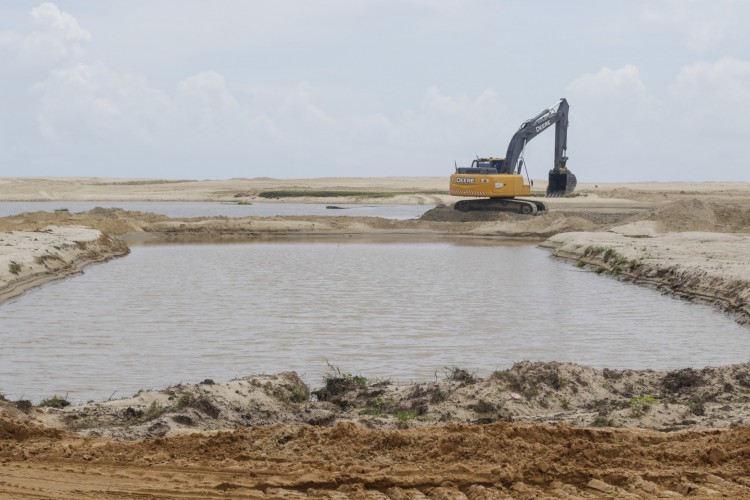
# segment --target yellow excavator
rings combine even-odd
[[[569,105],[564,97],[555,104],[544,110],[536,116],[524,122],[510,141],[505,158],[478,158],[472,162],[471,167],[463,168],[457,167],[450,180],[450,194],[454,196],[477,198],[482,199],[462,200],[454,204],[454,209],[462,211],[489,211],[512,212],[531,215],[547,212],[546,205],[541,201],[520,199],[516,196],[530,196],[532,183],[526,171],[526,176],[522,175],[524,168],[523,152],[527,142],[555,124],[555,143],[554,166],[549,173],[549,181],[546,193],[548,197],[561,197],[572,193],[577,183],[576,177],[567,169],[566,162],[568,115]]]

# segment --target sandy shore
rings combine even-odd
[[[0,233],[0,303],[21,294],[31,288],[81,272],[88,265],[109,260],[115,257],[126,255],[129,250],[124,243],[95,229],[75,225],[59,227],[51,225],[42,229],[30,231],[13,231]]]
[[[335,497],[340,498],[472,498],[712,496],[750,497],[750,461],[748,455],[750,412],[750,366],[745,364],[668,372],[597,370],[568,363],[523,363],[481,380],[466,367],[450,369],[441,380],[399,385],[333,372],[324,387],[308,388],[293,372],[268,376],[252,375],[231,381],[204,381],[140,393],[129,398],[77,406],[35,407],[29,402],[0,401],[0,493],[13,497],[71,498],[82,495],[108,496],[275,498]],[[579,185],[579,197],[549,201],[550,213],[534,217],[511,214],[464,214],[439,205],[418,220],[402,221],[357,217],[175,218],[103,208],[81,214],[33,213],[0,219],[0,298],[128,251],[122,241],[251,241],[261,238],[438,238],[442,237],[527,238],[552,249],[553,254],[604,276],[649,286],[692,300],[708,302],[746,323],[750,317],[750,183],[647,183],[622,185]],[[226,181],[149,181],[86,179],[0,179],[0,200],[256,200],[265,189],[398,192],[387,203],[448,204],[444,178],[291,180],[241,179]],[[363,201],[360,195],[325,198],[336,203]],[[289,202],[322,202],[316,197],[297,196]]]

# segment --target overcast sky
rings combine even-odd
[[[413,176],[449,176],[455,164],[468,165],[475,156],[504,156],[510,138],[521,123],[565,96],[570,103],[569,166],[581,182],[634,181],[748,181],[750,128],[750,0],[570,0],[397,0],[137,0],[119,1],[61,0],[53,2],[4,1],[0,6],[0,176],[74,176],[219,179],[236,177]],[[544,178],[552,165],[554,133],[550,129],[529,143],[525,156],[532,178]]]

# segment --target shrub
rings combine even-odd
[[[477,380],[474,374],[471,373],[467,370],[459,368],[454,366],[455,367],[445,367],[445,373],[446,379],[450,381],[458,381],[467,384],[474,384]]]
[[[396,411],[394,417],[400,422],[405,423],[417,417],[418,416],[417,412],[413,411]]]
[[[9,264],[9,270],[12,274],[17,276],[20,273],[22,266],[18,263],[12,260]]]
[[[632,416],[637,417],[641,416],[650,409],[650,405],[658,401],[657,399],[651,396],[645,395],[641,395],[632,397],[627,404],[631,408],[632,412]]]
[[[45,399],[40,402],[39,406],[45,407],[58,408],[63,408],[71,405],[71,403],[65,398],[60,397],[55,395],[50,398]]]

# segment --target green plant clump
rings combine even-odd
[[[166,410],[162,405],[154,401],[150,406],[145,415],[143,420],[151,420],[157,418],[163,414]]]
[[[613,421],[612,420],[602,416],[598,416],[591,422],[591,427],[613,427],[614,425]]]
[[[193,394],[189,392],[185,392],[179,397],[177,401],[174,405],[174,410],[181,410],[187,407],[194,398]]]
[[[628,406],[632,409],[632,413],[634,417],[642,416],[645,412],[649,410],[651,404],[656,403],[657,399],[651,396],[641,394],[641,395],[633,397],[628,401]]]
[[[39,406],[43,407],[58,408],[63,408],[69,406],[71,404],[68,400],[57,395],[55,395],[50,398],[45,399],[40,402]]]
[[[605,251],[605,248],[601,246],[596,246],[590,245],[585,248],[583,254],[585,256],[596,256],[600,254]]]
[[[11,261],[9,264],[9,270],[12,274],[17,276],[20,273],[21,269],[21,265],[15,261]]]
[[[397,411],[394,415],[397,421],[406,423],[411,420],[416,418],[418,416],[417,412],[413,411]]]
[[[317,391],[319,398],[321,393],[327,397],[338,396],[355,389],[362,389],[367,388],[368,380],[365,376],[355,375],[348,373],[342,373],[338,367],[331,366],[332,372],[324,377],[324,387],[321,391]]]

